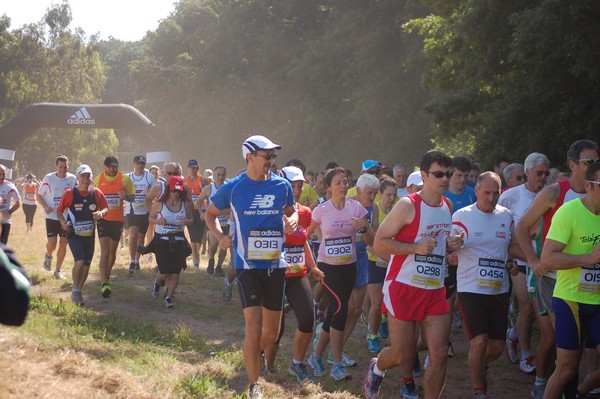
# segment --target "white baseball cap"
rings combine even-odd
[[[79,166],[76,171],[77,175],[88,173],[91,175],[92,175],[92,170],[90,166],[86,164],[83,164]]]
[[[300,168],[293,166],[288,166],[281,169],[281,176],[291,182],[300,181],[306,182],[304,181],[306,181],[303,174],[302,170]]]
[[[242,150],[243,158],[246,159],[246,154],[253,153],[259,150],[264,150],[281,149],[281,146],[272,142],[272,141],[265,137],[261,135],[255,135],[250,137],[245,140],[242,146]]]
[[[423,182],[420,171],[417,171],[413,172],[408,176],[406,186],[408,187],[412,185],[421,186],[423,186]]]

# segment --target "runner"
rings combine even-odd
[[[442,195],[447,191],[452,172],[452,159],[441,152],[433,151],[424,155],[420,166],[421,174],[424,184],[422,190],[401,199],[380,226],[375,239],[374,248],[377,254],[384,258],[392,256],[386,275],[383,289],[384,303],[388,313],[388,322],[390,337],[390,346],[383,349],[377,358],[373,358],[363,385],[363,395],[369,399],[377,398],[385,371],[397,365],[412,367],[416,354],[416,331],[419,324],[430,354],[430,361],[424,378],[425,398],[438,398],[442,392],[446,376],[448,343],[450,324],[450,309],[445,299],[444,274],[444,260],[447,246],[450,250],[458,250],[463,244],[462,236],[450,236],[451,220],[451,205]],[[402,385],[408,384],[414,393],[414,381],[403,380]]]
[[[276,156],[273,150],[282,148],[264,136],[254,135],[245,140],[242,146],[242,154],[247,163],[247,171],[224,184],[211,198],[211,203],[205,215],[206,224],[219,242],[219,247],[223,249],[234,248],[234,262],[245,321],[245,335],[243,352],[248,380],[250,398],[262,398],[262,390],[258,382],[260,370],[261,352],[277,339],[282,311],[286,264],[283,251],[284,233],[292,233],[297,227],[298,215],[294,207],[294,195],[289,182],[271,173],[271,167]],[[230,208],[232,212],[234,221],[236,225],[233,240],[222,232],[220,225],[216,221],[221,211]]]
[[[23,206],[23,210],[26,218],[26,222],[27,234],[31,233],[35,214],[37,209],[36,194],[37,190],[40,185],[40,183],[36,176],[30,173],[29,173],[23,181],[18,186],[21,191]]]
[[[588,166],[599,157],[598,144],[592,141],[583,139],[574,142],[570,147],[567,153],[567,159],[571,175],[568,180],[550,185],[543,188],[522,216],[516,227],[516,234],[527,261],[537,278],[536,291],[539,310],[542,319],[550,318],[550,323],[555,325],[552,309],[552,297],[556,280],[556,273],[552,272],[545,274],[539,270],[541,249],[539,244],[535,251],[531,245],[527,245],[531,240],[531,231],[539,231],[538,222],[543,219],[543,226],[541,240],[543,242],[552,223],[552,218],[555,212],[565,203],[577,198],[581,198],[585,193],[585,176]],[[543,397],[546,384],[553,365],[554,337],[552,327],[546,335],[542,336],[544,345],[538,345],[538,348],[550,348],[545,351],[536,351],[536,360],[537,364],[536,379],[531,395],[536,399]],[[588,373],[596,369],[597,356],[595,348],[586,349],[586,355],[591,355],[591,359],[586,356],[586,367]],[[578,378],[574,378],[568,389],[573,396],[578,382]]]
[[[378,337],[387,338],[387,315],[383,321],[383,327],[379,330],[382,323],[382,289],[388,262],[376,255],[371,246],[369,248],[369,262],[367,291],[370,301],[370,306],[368,316],[368,348],[370,353],[377,353],[381,351],[381,346]],[[398,195],[398,191],[395,179],[387,178],[381,180],[380,191],[380,201],[374,206],[378,214],[378,219],[380,225],[385,219],[395,204]]]
[[[136,189],[129,177],[118,170],[118,160],[113,156],[107,156],[104,161],[104,171],[100,175],[96,177],[94,186],[100,189],[104,194],[108,203],[108,213],[97,222],[99,242],[101,251],[99,265],[100,272],[101,292],[103,298],[109,298],[112,292],[110,284],[110,278],[111,272],[116,260],[116,252],[118,247],[124,224],[123,201],[134,202]]]
[[[497,204],[500,193],[501,182],[500,177],[493,172],[484,172],[478,176],[475,191],[477,199],[476,203],[456,211],[453,215],[452,234],[464,233],[464,246],[456,252],[458,258],[457,277],[457,288],[460,307],[464,319],[469,340],[468,368],[472,386],[474,399],[487,399],[487,387],[486,368],[503,353],[506,337],[507,313],[510,294],[508,273],[518,274],[517,265],[508,259],[508,248],[512,238],[515,243],[513,219],[511,211]]]
[[[200,255],[199,251],[202,240],[205,227],[205,222],[200,217],[200,209],[197,205],[197,201],[202,189],[201,177],[198,172],[199,170],[199,164],[197,160],[193,159],[188,162],[188,176],[185,177],[184,183],[191,195],[191,200],[194,205],[193,212],[194,223],[186,225],[190,239],[192,250],[192,257],[194,268],[199,268]],[[212,269],[208,268],[207,271],[210,275],[214,273],[214,268]]]
[[[585,337],[598,352],[600,345],[600,248],[598,242],[598,227],[600,223],[600,162],[596,160],[587,167],[584,186],[586,193],[582,199],[574,199],[562,205],[554,214],[542,251],[539,269],[541,273],[556,270],[556,282],[552,300],[555,317],[557,357],[556,367],[547,384],[543,398],[551,399],[560,398],[565,387],[577,374],[581,355],[580,344]],[[577,398],[581,398],[600,383],[600,371],[596,370],[578,387]]]
[[[67,240],[56,215],[56,209],[64,192],[74,187],[77,182],[76,176],[68,172],[69,164],[68,158],[64,155],[58,155],[55,161],[56,171],[47,174],[42,180],[36,196],[38,202],[45,212],[47,239],[45,259],[43,266],[48,271],[52,271],[52,260],[53,252],[58,248],[57,253],[56,268],[54,272],[54,278],[64,279],[61,269],[66,254]]]
[[[157,183],[153,175],[145,171],[146,159],[144,155],[139,155],[134,158],[134,171],[127,174],[135,188],[134,202],[126,202],[126,220],[129,227],[129,243],[130,263],[128,273],[140,272],[140,267],[139,262],[140,254],[137,250],[138,246],[144,244],[145,237],[149,226],[149,209],[146,208],[145,199],[148,193]]]
[[[214,180],[210,184],[203,188],[195,203],[196,209],[203,209],[206,200],[210,206],[210,196],[215,193],[224,183],[226,176],[226,168],[220,164],[219,166],[215,167],[213,172]],[[218,259],[216,269],[215,266],[215,256],[219,244],[214,235],[210,232],[208,232],[209,245],[208,252],[209,257],[207,270],[214,270],[215,276],[223,277],[224,275],[222,268],[223,263],[227,254],[227,250],[219,249]],[[230,211],[227,210],[217,217],[224,235],[229,235],[229,217]],[[205,208],[201,215],[201,220],[205,219]]]
[[[299,203],[305,180],[301,169],[294,166],[288,166],[281,169],[282,177],[289,181],[293,188],[296,204],[294,205],[299,216],[298,226],[294,232],[286,235],[285,247],[287,268],[286,273],[285,294],[288,302],[295,314],[298,323],[294,338],[294,345],[292,359],[287,371],[296,378],[299,383],[305,380],[313,381],[313,377],[309,374],[304,361],[305,355],[312,336],[314,317],[312,303],[312,293],[309,281],[307,277],[307,265],[315,278],[321,282],[324,277],[322,271],[317,268],[308,241],[307,229],[311,222],[311,209]],[[281,324],[279,336],[276,342],[265,349],[265,361],[267,370],[273,370],[279,343],[284,334],[285,322],[285,314],[281,319]]]
[[[393,179],[395,180],[397,187],[397,197],[400,198],[408,195],[407,186],[407,179],[409,175],[408,168],[406,164],[402,163],[399,163],[393,166]]]
[[[88,165],[82,164],[77,170],[77,186],[67,190],[63,195],[57,208],[57,215],[58,221],[68,237],[68,241],[74,260],[72,272],[73,287],[71,296],[73,303],[79,306],[85,305],[82,293],[83,286],[87,278],[94,253],[96,222],[108,214],[109,207],[108,202],[100,189],[92,187],[92,170]]]
[[[178,284],[181,271],[186,268],[186,259],[191,253],[191,248],[184,234],[184,225],[193,223],[191,199],[187,198],[188,192],[184,190],[183,178],[179,176],[171,176],[165,186],[165,190],[153,206],[148,220],[155,225],[155,237],[150,245],[156,256],[158,266],[155,279],[152,284],[152,290],[151,294],[153,298],[158,298],[161,287],[166,285],[164,304],[166,308],[174,308],[173,297]]]
[[[348,303],[357,279],[356,252],[356,233],[366,234],[369,228],[366,216],[368,212],[360,202],[346,196],[348,191],[348,183],[344,169],[339,167],[327,171],[325,176],[324,183],[331,195],[331,199],[317,206],[313,211],[312,222],[308,230],[309,236],[320,226],[322,236],[322,240],[317,257],[318,267],[326,275],[323,282],[329,301],[326,319],[318,334],[318,342],[308,362],[310,367],[314,369],[314,376],[319,377],[324,376],[325,372],[322,360],[322,355],[330,341],[333,360],[330,377],[337,381],[348,379],[349,375],[342,362],[342,354],[348,310]]]
[[[0,218],[1,224],[0,243],[7,244],[12,222],[11,215],[21,206],[21,198],[15,185],[11,182],[5,179],[7,171],[7,169],[4,165],[0,165]]]
[[[531,282],[532,272],[522,260],[518,260],[519,274],[512,276],[513,287],[518,303],[519,311],[515,328],[509,329],[507,333],[507,356],[512,363],[519,363],[520,371],[525,374],[534,374],[536,370],[533,354],[531,350],[531,342],[532,326],[534,319],[537,315],[534,311],[534,307],[537,307],[537,303],[531,301],[529,297],[529,290],[535,291],[535,284]],[[535,152],[528,155],[524,163],[527,180],[524,184],[514,187],[502,193],[497,203],[511,210],[513,214],[515,223],[519,222],[525,211],[529,208],[537,194],[545,185],[546,179],[549,173],[550,162],[546,156],[540,153]],[[528,244],[520,244],[521,249],[525,254],[528,249],[534,249],[530,237]],[[546,333],[550,332],[548,328],[547,320],[538,318],[541,327]],[[544,348],[544,343],[551,344],[548,340],[542,340],[537,350]],[[519,347],[521,352],[520,361],[518,354]]]

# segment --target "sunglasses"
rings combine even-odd
[[[277,153],[267,154],[266,155],[257,153],[253,153],[253,155],[262,157],[263,158],[268,161],[276,158],[278,154]]]
[[[166,175],[171,176],[178,176],[179,174],[175,172],[165,172]]]
[[[514,176],[514,180],[515,179],[518,181],[522,181],[526,179],[526,175],[524,174],[522,175],[520,175]]]
[[[599,181],[587,180],[586,181],[591,184],[600,185],[600,182]]]
[[[548,177],[550,175],[550,171],[546,170],[547,171],[537,171],[536,174],[537,177],[541,177],[545,175],[545,177]]]
[[[428,171],[427,174],[427,175],[431,174],[435,177],[439,179],[443,178],[444,176],[448,178],[449,179],[453,176],[453,172],[451,171],[444,172],[440,171],[436,171],[432,172]]]
[[[587,166],[589,166],[595,162],[599,161],[600,159],[596,159],[584,158],[585,159],[580,159],[577,161]]]

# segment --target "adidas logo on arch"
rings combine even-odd
[[[67,119],[67,124],[80,125],[95,125],[95,119],[93,119],[87,110],[85,106],[82,107]]]

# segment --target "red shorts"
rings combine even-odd
[[[450,309],[446,301],[445,294],[445,287],[433,290],[429,290],[415,287],[395,281],[385,281],[383,288],[383,303],[389,314],[395,318],[402,321],[415,321],[420,322],[426,317],[440,315],[449,313]]]

